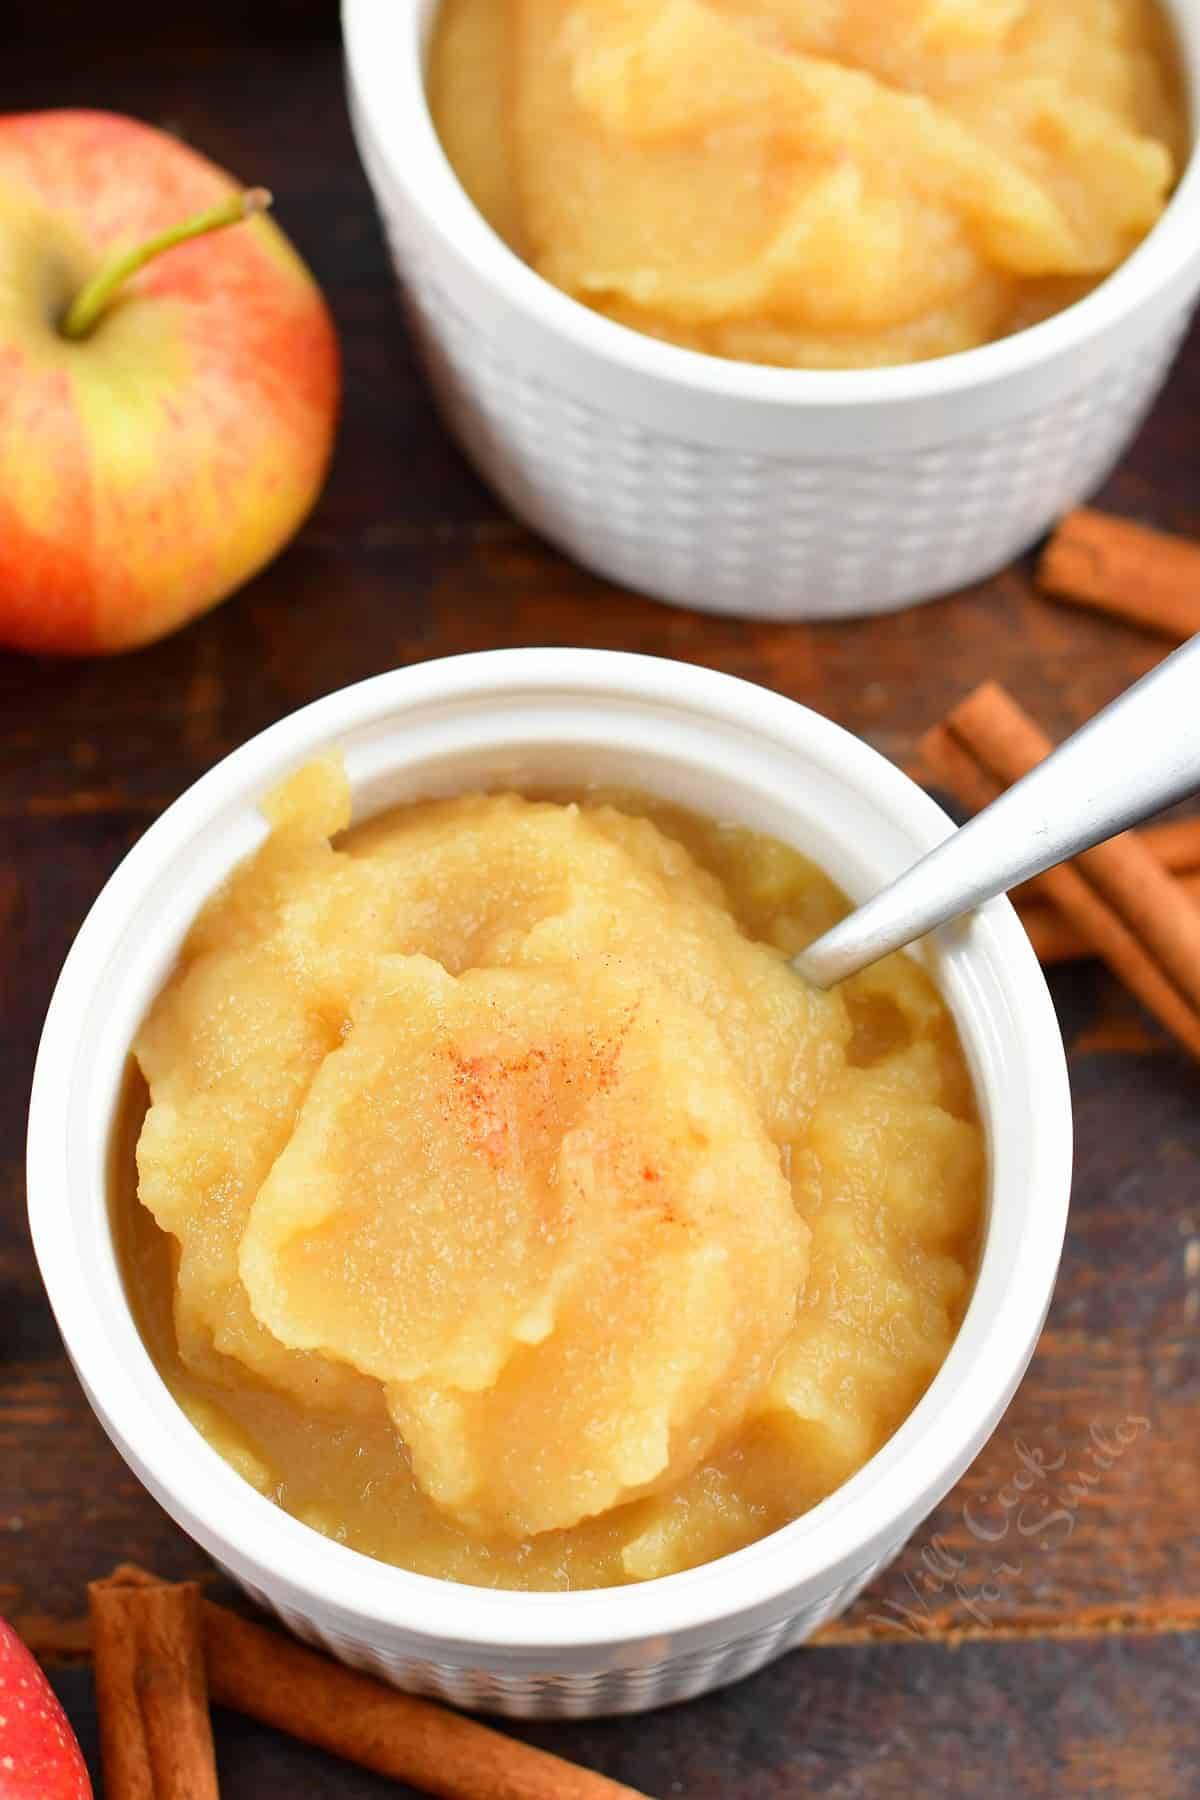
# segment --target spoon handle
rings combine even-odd
[[[1046,759],[899,878],[798,955],[793,964],[809,983],[826,989],[982,903],[1117,834],[1200,788],[1200,638],[1198,634],[1071,736]]]

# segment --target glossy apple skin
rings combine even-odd
[[[340,394],[340,363],[334,326],[315,282],[278,227],[262,216],[179,246],[134,275],[86,339],[68,342],[56,328],[73,296],[109,252],[134,245],[220,200],[241,184],[176,139],[134,120],[99,112],[58,111],[0,116],[0,644],[32,651],[84,654],[124,649],[156,638],[226,597],[276,554],[304,518],[321,487],[331,453]]]
[[[69,1722],[42,1671],[14,1629],[0,1618],[0,1800],[93,1800],[93,1791],[83,1758]]]

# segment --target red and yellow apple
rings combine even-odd
[[[120,281],[104,280],[118,258],[204,212],[238,217],[240,185],[204,157],[163,133],[131,119],[98,112],[55,111],[0,117],[0,644],[32,651],[83,654],[121,650],[159,637],[229,595],[277,553],[307,513],[322,484],[332,446],[341,384],[337,339],[319,288],[281,231],[261,215],[165,249]],[[88,286],[99,305],[76,306]]]
[[[92,1800],[93,1791],[81,1751],[60,1704],[44,1674],[14,1629],[0,1618],[0,1800]]]

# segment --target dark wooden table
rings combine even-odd
[[[166,124],[243,176],[275,189],[279,215],[322,280],[341,328],[346,360],[346,413],[337,463],[321,504],[288,553],[231,604],[164,644],[120,661],[71,665],[0,657],[0,995],[0,1604],[50,1667],[90,1753],[96,1745],[84,1613],[85,1583],[123,1557],[217,1582],[202,1556],[135,1483],[95,1423],[69,1369],[39,1283],[24,1225],[22,1142],[30,1071],[44,1007],[72,935],[109,871],[158,812],[217,759],[265,725],[320,694],[386,668],[465,649],[544,643],[614,646],[689,659],[754,679],[830,714],[903,764],[921,731],[978,680],[998,675],[1055,734],[1083,720],[1162,653],[1152,638],[1045,603],[1021,566],[959,597],[880,622],[822,627],[754,626],[659,608],[581,573],[507,517],[442,435],[404,332],[371,204],[346,127],[333,9],[289,0],[251,6],[211,0],[176,22],[116,0],[82,42],[77,7],[19,0],[0,29],[0,110],[100,104]],[[1097,1796],[1184,1800],[1200,1783],[1200,1545],[1195,1500],[1200,1470],[1200,1079],[1099,967],[1085,964],[1053,977],[1072,1062],[1079,1159],[1071,1229],[1056,1301],[1033,1368],[992,1444],[899,1563],[818,1641],[730,1692],[641,1720],[531,1727],[521,1733],[660,1796],[720,1797]],[[1173,529],[1200,531],[1196,484],[1200,334],[1195,334],[1156,413],[1104,498],[1109,506]],[[396,1788],[223,1715],[217,1729],[225,1795],[379,1796]],[[1054,1467],[1044,1530],[1025,1536],[1004,1499],[1033,1452]],[[1103,1455],[1129,1417],[1147,1422],[1117,1456]]]

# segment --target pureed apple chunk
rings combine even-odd
[[[471,970],[456,979],[426,957],[381,959],[376,991],[317,1075],[290,1140],[252,1206],[239,1264],[254,1313],[285,1343],[327,1351],[381,1380],[421,1485],[437,1504],[472,1528],[521,1536],[572,1525],[688,1473],[719,1436],[738,1425],[786,1340],[806,1268],[808,1236],[752,1098],[716,1027],[660,984],[599,957],[547,968]]]
[[[796,1516],[854,1472],[904,1419],[947,1353],[968,1293],[981,1208],[982,1144],[960,1051],[942,1001],[916,964],[899,957],[830,996],[807,991],[784,959],[843,904],[825,877],[784,845],[627,797],[614,804],[474,795],[402,808],[350,833],[345,776],[326,762],[305,768],[267,804],[272,833],[201,915],[134,1048],[150,1092],[137,1146],[141,1205],[127,1172],[117,1198],[127,1273],[144,1336],[188,1416],[250,1481],[314,1527],[386,1560],[462,1581],[527,1588],[604,1585],[671,1572],[734,1549]]]

